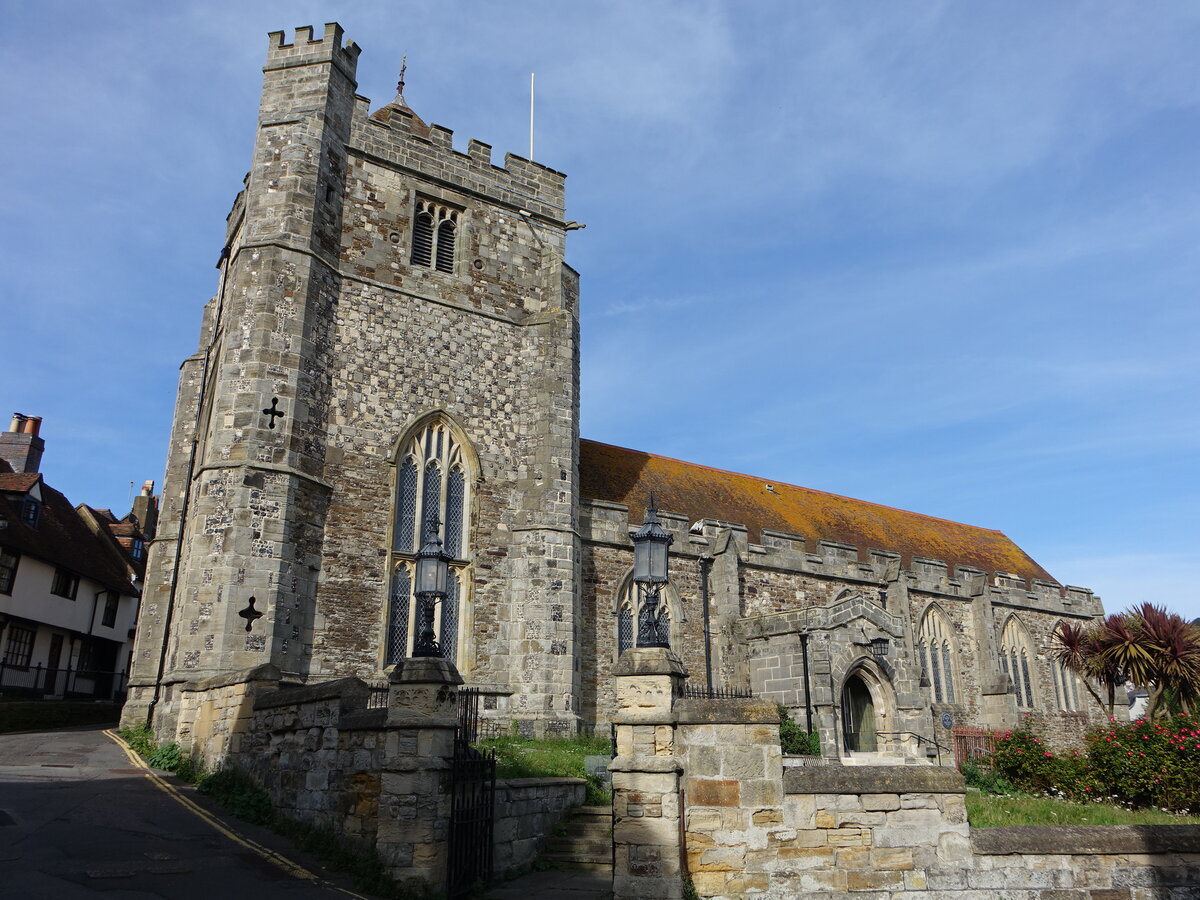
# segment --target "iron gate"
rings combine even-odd
[[[447,885],[449,899],[464,897],[475,887],[486,885],[491,881],[493,868],[493,830],[495,801],[496,761],[493,753],[484,754],[471,746],[478,734],[479,714],[479,689],[467,689],[458,691],[459,724],[456,730],[450,773],[451,810],[449,827]]]

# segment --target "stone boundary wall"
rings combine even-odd
[[[955,768],[919,765],[783,767],[773,706],[758,700],[701,700],[680,698],[681,664],[671,650],[636,648],[624,653],[616,670],[622,712],[616,717],[618,755],[611,765],[614,789],[614,898],[682,900],[687,879],[698,896],[720,900],[736,898],[918,900],[1200,900],[1200,826],[970,829],[967,819],[964,781]]]
[[[693,851],[693,811],[688,811],[688,859],[698,862],[688,870],[700,897],[741,897],[751,893],[769,897],[805,896],[811,900],[855,896],[877,900],[978,900],[1001,896],[1009,900],[1177,900],[1200,897],[1200,826],[1005,828],[972,829],[968,827],[962,779],[952,768],[855,767],[845,768],[790,769],[785,773],[782,821],[773,821],[774,810],[753,811],[762,834],[715,834],[712,846],[698,854]],[[745,862],[740,872],[729,868],[723,844],[730,844],[743,837]]]
[[[270,796],[273,808],[290,819],[330,829],[379,854],[398,880],[411,883],[414,868],[424,873],[417,880],[440,889],[440,876],[428,860],[440,854],[447,838],[445,777],[454,721],[442,715],[454,702],[448,690],[436,693],[427,709],[416,708],[426,702],[418,689],[394,682],[387,709],[366,709],[370,687],[354,677],[313,685],[251,690],[244,685],[213,684],[210,691],[195,690],[195,702],[217,722],[238,722],[237,737],[223,761],[248,773]],[[493,850],[495,877],[508,877],[529,868],[551,834],[586,797],[586,780],[577,778],[499,779],[496,784]]]
[[[510,878],[528,869],[557,827],[566,821],[572,808],[583,805],[586,795],[586,780],[577,778],[528,778],[498,780],[496,787],[496,815],[494,833],[494,871],[497,879]]]

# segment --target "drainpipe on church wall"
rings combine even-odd
[[[703,627],[705,662],[706,687],[711,690],[713,686],[711,651],[710,605],[709,572],[712,564],[712,558],[707,556],[701,556],[699,560],[701,581]]]
[[[806,632],[800,633],[805,694],[806,727],[808,732],[812,734],[813,722],[811,695],[811,686],[809,668],[808,639],[810,635]]]

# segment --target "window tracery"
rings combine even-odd
[[[1001,636],[1000,658],[1002,672],[1010,676],[1014,685],[1018,708],[1029,709],[1034,706],[1034,698],[1031,675],[1031,664],[1032,650],[1027,631],[1016,616],[1012,616],[1006,623]]]
[[[415,559],[428,526],[436,522],[445,553],[451,558],[447,595],[435,616],[435,630],[444,658],[456,663],[459,658],[467,566],[470,496],[467,454],[446,420],[437,418],[417,428],[397,449],[396,484],[393,509],[392,544],[383,665],[391,665],[411,653],[417,617],[413,589]]]
[[[918,634],[918,653],[922,668],[929,679],[935,703],[955,703],[955,678],[953,666],[955,651],[952,627],[940,609],[932,606],[922,619]]]

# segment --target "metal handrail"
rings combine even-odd
[[[938,759],[940,765],[941,752],[945,750],[948,754],[952,752],[951,748],[945,746],[941,744],[934,739],[909,731],[900,731],[898,732],[876,732],[877,737],[899,736],[901,737],[910,736],[916,738],[918,748],[925,744],[929,744],[936,748],[938,752]]]

